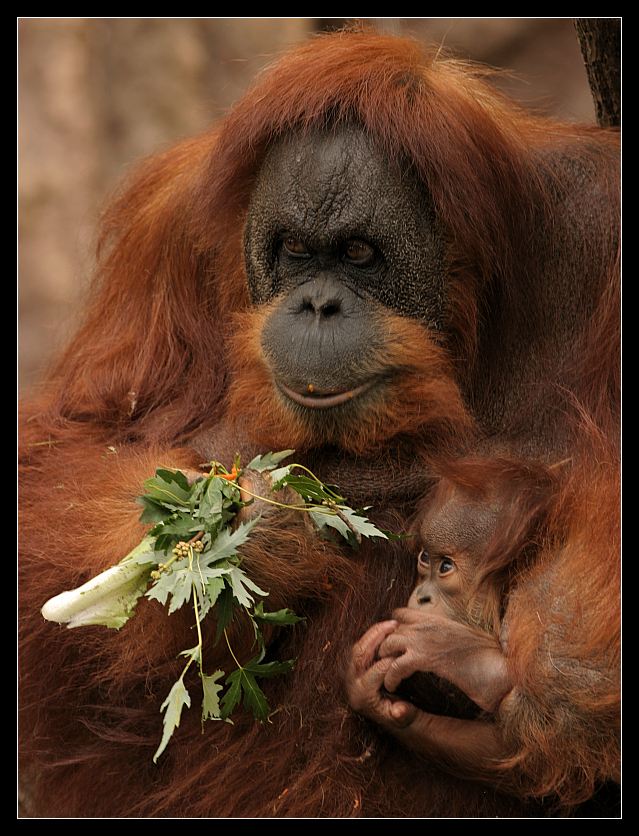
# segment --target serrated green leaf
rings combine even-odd
[[[340,533],[344,538],[350,542],[355,543],[355,537],[352,529],[338,516],[331,512],[328,506],[325,510],[309,511],[311,518],[320,530],[325,527],[329,527],[334,529]],[[349,520],[353,527],[361,536],[370,537],[378,537],[384,539],[389,539],[386,533],[372,524],[367,518],[358,515],[351,509],[340,505],[340,510],[345,517]]]
[[[143,523],[155,523],[163,521],[172,515],[172,511],[166,508],[160,503],[145,495],[137,498],[136,502],[142,506],[143,510],[139,519]]]
[[[234,599],[232,589],[228,586],[225,587],[218,597],[216,608],[216,616],[217,620],[215,642],[217,644],[228,625],[232,622],[234,614]]]
[[[272,470],[270,474],[272,485],[271,490],[275,492],[281,489],[284,485],[285,481],[291,474],[291,465],[289,465]]]
[[[212,541],[210,548],[200,554],[201,566],[209,566],[213,563],[230,557],[236,554],[239,547],[245,543],[248,539],[250,533],[261,517],[257,517],[248,522],[240,524],[234,532],[227,528],[220,531],[216,539]]]
[[[156,472],[156,476],[149,479],[144,482],[146,494],[150,499],[155,500],[167,508],[175,509],[188,510],[190,498],[190,490],[186,490],[177,482],[171,478],[174,474],[169,471],[160,470]]]
[[[386,533],[377,527],[365,517],[357,514],[355,511],[347,507],[340,507],[341,512],[361,536],[371,538],[375,538],[388,539]]]
[[[161,605],[166,605],[169,595],[173,594],[178,577],[177,573],[182,569],[188,568],[188,559],[184,558],[173,564],[171,572],[163,572],[158,580],[156,580],[146,593],[146,597],[152,600],[157,600]]]
[[[252,660],[244,666],[244,670],[252,674],[257,677],[266,678],[271,678],[278,675],[289,672],[293,668],[295,660],[289,660],[281,662],[277,661],[266,663],[262,663],[258,661]]]
[[[262,472],[274,469],[281,461],[294,453],[295,451],[291,449],[278,452],[270,452],[266,454],[257,456],[247,465],[247,469]]]
[[[162,479],[168,483],[174,482],[179,487],[186,493],[190,495],[191,489],[188,479],[184,473],[178,469],[174,470],[171,470],[163,468],[156,469],[156,477]]]
[[[270,707],[264,693],[258,684],[253,673],[246,669],[241,670],[241,685],[243,692],[243,705],[247,710],[251,711],[255,718],[262,722],[266,721],[270,712]]]
[[[263,692],[259,686],[253,673],[243,668],[239,668],[231,673],[226,680],[228,690],[222,700],[221,717],[226,720],[242,699],[243,706],[252,713],[255,718],[263,722],[268,718],[269,710],[269,705]]]
[[[193,567],[189,568],[189,558],[183,558],[172,565],[171,571],[163,572],[160,577],[146,593],[149,599],[156,600],[163,605],[167,603],[169,596],[171,598],[168,611],[169,615],[179,609],[186,603],[191,600],[192,589],[195,587],[200,602],[203,598],[204,592],[202,578],[197,566],[197,554]]]
[[[233,567],[226,576],[227,581],[230,582],[234,597],[240,605],[249,609],[254,602],[254,598],[249,592],[254,592],[259,595],[267,597],[269,593],[263,590],[252,581],[240,567]]]
[[[209,578],[206,582],[204,594],[199,614],[200,620],[204,619],[207,614],[216,604],[218,598],[225,586],[225,582],[222,576]]]
[[[174,587],[171,593],[171,599],[168,612],[169,616],[191,600],[191,595],[194,588],[200,601],[202,594],[202,582],[198,572],[188,568],[175,573],[171,573],[176,575]]]
[[[141,542],[130,551],[122,560],[119,565],[123,565],[129,562],[133,562],[140,564],[157,563],[157,556],[155,555],[154,544],[155,537],[148,535],[143,538]]]
[[[182,709],[191,705],[190,696],[181,678],[174,683],[166,699],[162,705],[160,711],[166,710],[163,720],[163,734],[161,742],[153,757],[155,764],[166,747],[175,729],[179,727]]]
[[[190,539],[193,534],[202,528],[200,523],[193,520],[190,514],[183,513],[172,516],[174,517],[164,522],[160,530],[160,535],[164,538],[168,535],[172,535],[172,540],[183,539]]]
[[[211,675],[202,675],[203,700],[202,705],[202,719],[222,719],[219,697],[219,693],[223,690],[223,685],[217,683],[224,675],[224,671],[218,670]]]
[[[280,625],[293,625],[305,619],[298,616],[291,610],[287,608],[271,612],[264,612],[263,607],[263,603],[261,600],[255,607],[252,614],[255,619],[265,622]]]
[[[224,695],[221,702],[221,715],[222,719],[227,719],[239,703],[242,695],[241,680],[241,668],[230,674],[227,678],[225,684],[228,689]]]
[[[195,662],[199,662],[201,657],[201,649],[199,645],[197,645],[194,647],[186,650],[180,651],[179,655],[187,657],[191,660]]]
[[[270,710],[265,694],[256,681],[258,677],[265,678],[270,678],[290,671],[294,661],[261,663],[263,652],[261,652],[242,667],[232,672],[226,679],[226,684],[229,688],[222,701],[222,708],[221,715],[223,719],[227,718],[242,699],[243,706],[253,714],[261,722],[267,721]]]
[[[191,487],[190,500],[189,504],[192,511],[199,506],[202,497],[208,485],[208,480],[204,475],[195,481]]]
[[[201,519],[208,519],[214,517],[221,518],[224,500],[224,496],[221,490],[221,484],[224,480],[213,477],[208,480],[208,484],[201,498],[199,506],[196,510],[196,515]]]
[[[321,502],[325,500],[333,501],[332,495],[327,492],[322,484],[305,475],[300,475],[292,474],[279,481],[285,484],[304,498],[310,499]]]

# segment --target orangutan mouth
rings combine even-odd
[[[306,392],[302,393],[292,389],[281,381],[277,380],[277,385],[285,396],[299,405],[313,409],[328,409],[348,402],[359,396],[368,390],[375,384],[376,380],[372,379],[352,389],[344,390],[323,390],[315,389],[312,384],[308,385]]]

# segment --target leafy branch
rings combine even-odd
[[[267,613],[261,600],[269,596],[242,570],[241,546],[247,541],[260,516],[246,522],[237,522],[238,513],[255,499],[283,508],[309,514],[321,536],[339,535],[356,548],[364,537],[393,538],[397,537],[374,526],[361,511],[352,510],[334,488],[326,485],[302,464],[280,464],[295,451],[289,450],[254,457],[243,472],[237,456],[230,472],[219,462],[210,462],[210,472],[191,483],[182,471],[160,468],[144,483],[145,493],[137,499],[142,508],[141,522],[153,524],[146,537],[119,563],[77,589],[64,592],[47,602],[42,611],[45,618],[73,627],[99,623],[119,630],[131,618],[142,595],[167,607],[169,615],[191,601],[198,645],[181,653],[188,661],[162,704],[163,735],[153,760],[158,761],[180,721],[183,709],[191,707],[191,697],[184,682],[187,672],[195,663],[202,688],[202,724],[208,719],[231,722],[231,714],[241,705],[261,722],[267,722],[271,709],[257,680],[284,674],[291,670],[295,660],[265,662],[266,649],[261,624],[288,628],[301,620],[290,608]],[[203,623],[212,611],[216,616],[215,646],[223,635],[236,668],[229,673],[219,669],[207,676],[203,663]],[[232,648],[227,629],[238,612],[251,621],[257,652],[249,661],[241,663]],[[238,482],[244,472],[269,473],[271,496],[261,496]],[[288,504],[272,496],[287,487],[300,497],[299,504]]]

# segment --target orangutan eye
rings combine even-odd
[[[355,239],[347,241],[343,253],[344,260],[357,266],[365,266],[369,264],[373,261],[375,255],[375,251],[373,247],[365,242]]]
[[[288,236],[283,239],[283,245],[286,251],[291,255],[295,257],[302,257],[309,256],[310,253],[305,243],[300,239],[290,236]]]
[[[423,568],[430,568],[430,560],[429,553],[423,548],[419,553],[417,559],[419,566]]]
[[[440,563],[439,568],[439,575],[448,575],[456,570],[456,566],[454,562],[448,558],[443,558]]]

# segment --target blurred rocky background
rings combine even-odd
[[[23,390],[39,380],[52,356],[74,325],[91,270],[96,224],[105,198],[135,160],[202,129],[221,116],[242,94],[256,73],[280,52],[322,30],[339,28],[347,19],[32,19],[19,19],[19,288],[20,386]],[[486,19],[370,18],[367,23],[383,32],[413,35],[425,42],[434,42],[456,56],[480,61],[512,72],[497,81],[510,95],[535,109],[571,121],[594,122],[594,109],[572,19]]]

